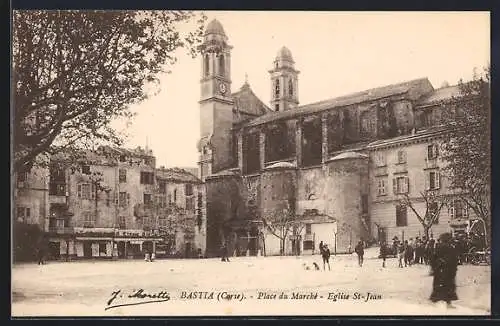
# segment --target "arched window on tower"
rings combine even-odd
[[[209,56],[207,53],[204,57],[204,75],[205,77],[209,75],[210,71],[209,66],[210,61]]]
[[[289,96],[292,97],[294,96],[294,90],[293,79],[290,79],[289,82]]]
[[[220,55],[218,58],[219,64],[219,75],[221,76],[225,76],[225,60],[224,55]]]
[[[279,79],[276,79],[275,82],[275,98],[278,98],[280,95],[280,86]]]

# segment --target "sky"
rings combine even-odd
[[[298,90],[300,105],[311,103],[368,89],[423,77],[427,77],[435,88],[441,87],[443,83],[456,84],[460,79],[471,80],[474,68],[483,69],[490,61],[490,17],[488,12],[294,12],[239,11],[235,12],[207,11],[208,22],[215,18],[221,22],[233,48],[231,66],[232,92],[237,91],[245,81],[245,74],[254,93],[269,106],[271,91],[270,77],[268,72],[279,49],[285,45],[292,51],[296,69],[300,70]],[[178,56],[178,62],[170,69],[171,73],[160,76],[160,92],[130,109],[137,114],[125,131],[129,135],[125,147],[148,146],[157,158],[157,166],[174,167],[196,167],[198,159],[196,144],[199,138],[199,107],[201,68],[201,57],[193,59],[181,51]]]

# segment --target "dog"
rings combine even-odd
[[[315,269],[313,270],[319,271],[320,269],[319,265],[315,262],[314,263],[313,261],[312,266],[308,266],[308,264],[304,263],[302,265],[305,270],[310,270]]]

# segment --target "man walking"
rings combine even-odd
[[[363,242],[361,239],[356,246],[355,249],[355,251],[358,257],[358,264],[361,268],[363,264],[364,248]]]
[[[227,246],[225,242],[223,242],[221,248],[221,261],[225,262],[229,262],[228,254],[228,250]]]
[[[383,261],[382,263],[382,267],[385,268],[386,266],[386,259],[388,251],[387,245],[386,245],[385,241],[383,241],[381,242],[380,251],[380,259],[381,257]]]
[[[329,259],[331,254],[329,249],[327,245],[325,244],[323,244],[322,251],[323,266],[323,270],[325,270],[325,263],[328,264],[329,270],[331,270],[329,262]]]

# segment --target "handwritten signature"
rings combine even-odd
[[[148,304],[150,303],[165,302],[170,300],[170,294],[166,291],[162,291],[149,293],[142,289],[135,290],[131,293],[127,295],[120,290],[112,291],[110,299],[107,302],[105,309],[106,310],[119,307],[128,306]]]

